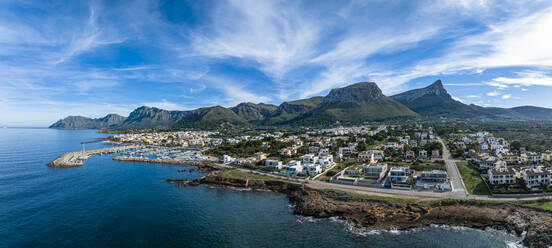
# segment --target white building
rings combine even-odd
[[[318,161],[319,157],[314,154],[306,154],[301,157],[301,162],[304,164],[316,164]]]
[[[420,151],[419,152],[419,157],[417,158],[422,159],[427,159],[427,157],[428,155],[426,150],[422,150]]]
[[[351,147],[339,147],[338,152],[341,155],[349,155],[353,152],[353,148]]]
[[[490,184],[495,185],[512,184],[516,183],[516,174],[515,170],[511,167],[504,166],[500,166],[498,167],[494,167],[488,170],[489,182]]]
[[[361,162],[366,163],[370,163],[374,161],[375,161],[374,155],[375,154],[367,151],[366,152],[362,152],[358,154],[358,161]]]
[[[542,155],[538,153],[534,152],[529,152],[525,153],[527,157],[527,161],[533,163],[541,163],[542,161]]]
[[[422,171],[418,179],[425,182],[437,182],[442,183],[447,181],[447,178],[448,176],[446,171],[438,170],[432,170],[430,171]]]
[[[509,153],[509,149],[507,148],[503,148],[505,147],[500,146],[500,148],[495,149],[495,153],[498,157],[501,154],[505,154]]]
[[[481,143],[481,150],[484,151],[488,151],[489,147],[487,143],[483,143],[482,145]]]
[[[270,159],[266,159],[268,160],[265,160],[265,166],[270,169],[282,169],[283,167],[282,161]]]
[[[223,158],[223,162],[224,164],[228,164],[232,163],[237,159],[235,158],[234,158],[228,155],[224,155]]]
[[[365,164],[362,169],[365,177],[367,178],[376,179],[380,179],[384,178],[387,172],[388,166],[386,163],[372,163],[370,164]]]
[[[323,170],[325,170],[335,165],[335,163],[332,155],[323,155],[325,156],[321,156],[318,160],[318,164],[320,164],[321,165]]]
[[[301,174],[303,174],[303,171],[304,169],[301,163],[301,161],[291,160],[290,162],[283,166],[286,173],[290,175]]]
[[[384,147],[384,149],[386,149],[390,148],[395,149],[399,147],[399,145],[395,142],[388,142]]]
[[[382,160],[384,157],[384,151],[382,150],[370,150],[369,153],[374,155],[374,160]]]
[[[399,166],[397,167],[392,167],[389,171],[389,172],[388,176],[391,182],[406,182],[407,179],[410,174],[410,171],[409,166]]]
[[[546,168],[540,167],[530,167],[532,168],[525,169],[523,172],[523,179],[527,187],[532,189],[542,185],[550,185],[550,172],[545,169]]]
[[[317,164],[306,164],[305,167],[305,174],[309,176],[314,176],[322,172],[323,170],[321,165]]]
[[[319,156],[327,154],[329,154],[329,148],[323,148],[319,150],[318,154]]]

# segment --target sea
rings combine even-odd
[[[165,179],[196,178],[202,174],[188,171],[190,167],[113,161],[110,155],[94,155],[82,166],[74,168],[50,168],[45,164],[65,152],[82,150],[82,141],[94,141],[109,135],[92,130],[61,130],[42,128],[0,128],[0,247],[317,247],[471,247],[521,247],[522,237],[493,229],[481,230],[450,226],[433,226],[406,231],[384,230],[369,232],[354,228],[348,223],[337,218],[319,219],[294,215],[293,208],[284,194],[262,191],[253,191],[225,188],[215,188],[203,185],[196,187],[185,187],[166,182]],[[107,143],[91,143],[85,145],[85,150],[112,146]]]

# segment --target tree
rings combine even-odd
[[[368,147],[366,144],[367,143],[361,142],[359,142],[357,146],[357,151],[362,152],[362,151],[366,151]]]
[[[393,157],[397,154],[396,153],[395,149],[391,148],[386,148],[384,152],[387,157]]]
[[[521,143],[518,141],[513,141],[511,144],[511,146],[512,150],[519,151],[521,147]]]

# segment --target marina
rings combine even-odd
[[[195,149],[188,149],[172,147],[146,146],[141,146],[130,149],[128,149],[123,152],[119,156],[132,158],[155,159],[170,160],[181,161],[200,161],[209,159],[209,157],[203,155],[202,151]]]
[[[137,145],[130,145],[128,146],[124,146],[105,148],[89,150],[85,150],[76,152],[70,152],[63,154],[54,160],[48,163],[47,166],[51,167],[60,168],[69,168],[84,165],[84,161],[88,159],[90,156],[98,154],[107,154],[116,153],[131,149],[134,149],[138,147]]]
[[[65,168],[80,166],[84,165],[84,161],[88,159],[93,155],[118,154],[112,158],[113,160],[120,161],[128,161],[154,163],[174,164],[183,165],[199,165],[207,161],[216,161],[216,158],[205,156],[203,154],[200,150],[190,149],[136,145],[129,145],[123,146],[88,150],[84,150],[77,152],[67,152],[46,165],[50,167]]]

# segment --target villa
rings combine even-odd
[[[358,162],[363,163],[370,163],[376,160],[375,159],[374,153],[373,153],[366,151],[364,152],[359,153],[358,158]]]
[[[367,164],[363,165],[362,169],[363,171],[364,177],[374,179],[383,179],[387,173],[388,165],[385,163],[370,163],[372,164]]]
[[[406,182],[407,179],[410,174],[410,170],[409,166],[399,166],[397,167],[392,167],[389,171],[388,176],[390,181],[393,182]]]
[[[542,167],[530,167],[532,168],[528,168],[523,171],[523,179],[525,183],[528,188],[533,189],[543,185],[550,185],[550,172]]]
[[[516,183],[516,172],[512,167],[502,166],[497,166],[499,167],[495,167],[488,170],[488,178],[490,184],[493,185],[497,185],[512,184]]]
[[[282,161],[277,160],[273,159],[268,159],[266,160],[265,161],[265,166],[270,169],[282,169],[283,167]]]

